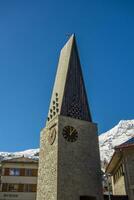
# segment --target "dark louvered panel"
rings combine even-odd
[[[62,103],[61,112],[60,114],[65,116],[69,116],[74,118],[88,121],[92,121],[89,109],[88,104],[83,78],[81,69],[80,62],[76,45],[75,40],[74,42],[71,54],[69,66],[67,75],[65,88],[64,95]]]

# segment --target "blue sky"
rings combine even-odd
[[[76,34],[80,57],[93,120],[98,123],[99,134],[110,129],[122,119],[133,119],[134,115],[134,93],[133,93],[134,79],[134,1],[118,0],[63,0],[30,0],[6,0],[0,2],[0,95],[0,151],[16,151],[31,148],[37,148],[39,144],[40,131],[44,126],[47,115],[50,98],[60,50],[68,38],[66,35],[75,32]]]

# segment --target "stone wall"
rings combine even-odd
[[[74,119],[67,117],[60,116],[59,119],[58,133],[59,135],[58,141],[59,145],[58,154],[58,200],[76,200],[80,199],[80,196],[91,196],[96,197],[97,200],[101,200],[102,198],[101,176],[100,167],[100,162],[98,142],[97,131],[96,124],[80,120]],[[62,135],[62,131],[64,127],[69,125],[72,126],[78,131],[78,138],[76,142],[69,142],[64,139]]]
[[[58,116],[42,131],[41,136],[41,144],[39,164],[38,184],[37,191],[37,200],[79,200],[81,196],[91,196],[96,197],[96,200],[103,200],[102,193],[101,176],[99,150],[96,124],[80,120],[75,119],[68,117]],[[66,126],[73,126],[77,130],[78,134],[78,138],[76,142],[70,142],[66,141],[62,134],[63,128]],[[49,144],[48,139],[50,128],[55,126],[57,132],[55,142],[51,145]]]
[[[53,145],[51,145],[49,144],[48,137],[50,132],[49,127],[46,127],[46,128],[42,130],[41,135],[40,147],[39,164],[38,177],[37,196],[37,200],[57,200],[57,154],[58,142],[57,138],[58,138],[57,136]],[[51,124],[52,127],[55,123],[57,123],[56,119],[54,119]],[[57,130],[57,125],[56,128]]]

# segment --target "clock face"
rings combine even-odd
[[[48,136],[48,141],[50,145],[51,143],[51,146],[54,142],[56,137],[56,129],[54,128],[52,129],[51,129]]]
[[[75,142],[76,141],[78,137],[78,133],[74,127],[70,126],[65,126],[62,133],[64,138],[68,141],[71,142]]]

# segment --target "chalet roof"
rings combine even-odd
[[[13,158],[1,161],[3,162],[1,163],[38,163],[38,160],[36,159],[26,157],[22,156],[24,157]]]
[[[134,146],[134,136],[122,144],[118,146],[115,147],[115,149],[119,149],[127,147]]]
[[[115,151],[106,169],[106,173],[112,173],[113,170],[118,162],[120,161],[121,157],[121,151],[126,149],[127,147],[127,149],[130,148],[134,148],[134,136],[128,140],[120,145],[119,145],[115,147]]]

